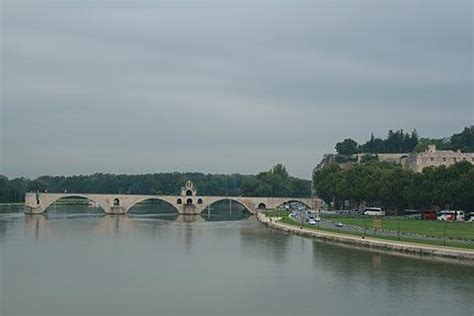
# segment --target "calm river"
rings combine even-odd
[[[24,215],[19,208],[5,207],[0,210],[0,315],[273,315],[474,315],[474,267],[380,254],[334,246],[268,229],[251,217],[242,215],[237,209],[231,214],[226,210],[201,217],[188,218],[166,214],[152,214],[153,206],[141,206],[134,214],[119,216],[106,216],[86,206],[58,206],[50,209],[47,215]]]

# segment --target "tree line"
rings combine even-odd
[[[345,170],[335,163],[314,173],[313,178],[314,188],[318,197],[322,198],[326,203],[331,204],[336,208],[344,208],[344,201],[349,201],[352,207],[357,207],[364,202],[368,205],[382,207],[388,210],[394,210],[400,213],[406,208],[425,209],[448,208],[455,209],[474,210],[474,166],[468,162],[460,162],[448,167],[443,166],[425,168],[422,173],[416,173],[411,170],[405,169],[399,165],[374,161],[370,161],[356,165],[349,169]]]
[[[309,197],[311,193],[311,181],[289,176],[284,165],[278,164],[268,171],[261,172],[257,175],[243,175],[237,174],[225,175],[221,174],[183,173],[178,172],[132,175],[120,175],[99,173],[90,175],[68,176],[43,176],[32,180],[24,178],[9,179],[0,175],[0,203],[24,202],[25,192],[32,192],[36,191],[45,192],[101,193],[105,194],[110,193],[157,195],[175,195],[180,193],[180,189],[188,179],[195,184],[200,195],[234,196],[303,197]]]
[[[418,143],[414,150],[416,152],[421,152],[427,149],[429,144],[435,144],[438,150],[451,150],[455,151],[459,149],[463,152],[474,152],[474,125],[469,127],[465,127],[463,131],[457,134],[452,135],[451,137],[438,139],[432,138],[421,138]]]
[[[339,155],[351,155],[359,153],[370,153],[374,154],[381,153],[401,153],[420,152],[425,150],[429,144],[435,144],[439,150],[460,150],[464,152],[474,152],[474,126],[465,127],[463,131],[450,137],[441,139],[425,138],[420,138],[416,130],[414,130],[410,133],[407,133],[402,129],[395,131],[390,130],[385,139],[377,138],[372,134],[370,140],[363,144],[359,144],[350,138],[336,144],[336,150]]]

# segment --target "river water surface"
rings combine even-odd
[[[20,209],[3,208],[0,214],[0,295],[0,315],[296,315],[474,315],[474,267],[382,254],[330,245],[268,229],[251,217],[237,212],[187,218],[175,215],[138,214],[107,216],[83,206],[62,206],[48,211],[46,215],[24,215]]]

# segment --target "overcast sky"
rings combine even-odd
[[[215,173],[256,173],[270,168],[278,162],[285,164],[292,175],[307,178],[324,153],[333,151],[336,142],[349,136],[362,143],[374,132],[376,136],[385,136],[389,129],[417,129],[422,136],[437,137],[448,136],[474,123],[473,96],[473,1],[356,0],[309,1],[29,1],[1,1],[1,156],[0,173],[9,176],[67,175],[100,172],[123,173],[150,173],[166,171],[197,171]]]

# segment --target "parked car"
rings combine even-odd
[[[436,211],[427,211],[423,212],[422,216],[423,220],[436,220],[438,216],[438,215]]]
[[[308,224],[311,225],[315,225],[316,223],[315,219],[312,218],[308,220]]]
[[[464,221],[465,219],[465,215],[463,211],[445,210],[443,210],[439,212],[439,217],[438,215],[437,220],[444,221]]]
[[[470,222],[474,222],[474,212],[471,212],[467,214],[467,221]]]

